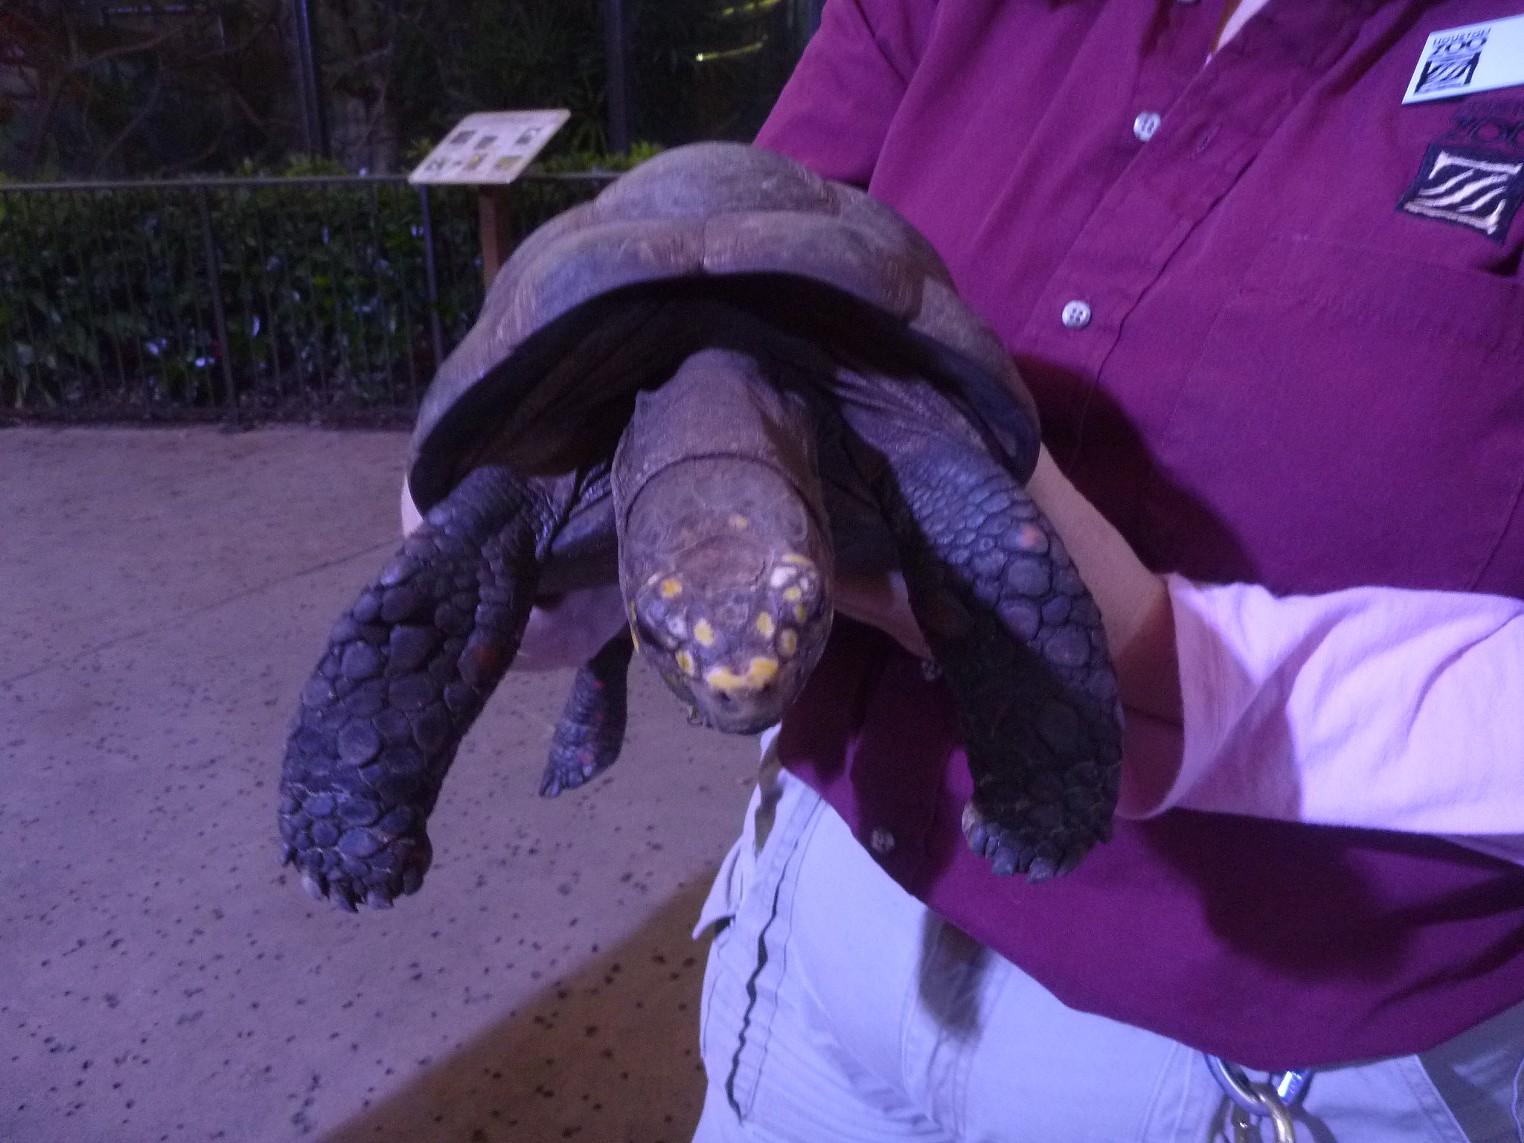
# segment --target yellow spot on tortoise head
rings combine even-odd
[[[676,652],[675,660],[679,668],[687,675],[693,675],[695,672],[695,661],[691,653],[685,649],[681,649]]]
[[[750,661],[746,670],[738,674],[726,666],[712,667],[704,676],[704,682],[714,690],[726,693],[758,690],[771,681],[778,673],[779,665],[776,659],[769,657],[754,657]]]
[[[792,602],[802,599],[802,591],[800,587],[796,586],[791,586],[782,593],[785,600]]]
[[[806,556],[796,553],[786,553],[780,559],[783,563],[802,568],[814,568],[814,562]]]
[[[700,619],[693,626],[693,638],[704,647],[712,646],[715,640],[715,633],[710,623],[706,620]]]
[[[806,607],[801,603],[795,605],[794,612],[794,616],[797,622],[801,624],[805,623],[808,615]]]
[[[661,581],[660,588],[660,593],[663,598],[670,599],[680,595],[683,589],[683,586],[680,580],[674,577],[667,577]]]
[[[794,655],[797,649],[798,639],[797,633],[791,629],[784,629],[779,633],[777,641],[777,648],[781,656],[786,658]]]
[[[763,612],[757,615],[755,623],[756,628],[763,637],[770,637],[773,633],[775,629],[775,623],[773,618],[769,613]]]

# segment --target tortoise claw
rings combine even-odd
[[[962,817],[961,826],[970,848],[978,855],[992,861],[998,874],[1006,875],[1019,869],[1024,872],[1032,859],[1033,853],[1030,846],[1024,845],[1017,829],[1012,826],[1003,826],[990,820],[971,800],[965,807]]]
[[[552,750],[541,780],[539,791],[541,797],[554,798],[564,791],[580,788],[609,767],[617,756],[609,752],[601,752],[595,748],[572,749],[564,747],[558,742]]]
[[[1028,829],[1010,828],[991,822],[971,801],[965,806],[961,823],[966,840],[974,853],[990,861],[992,872],[999,876],[1009,876],[1016,873],[1025,874],[1029,883],[1041,883],[1072,872],[1095,842],[1106,838],[1071,840],[1067,845],[1051,835],[1035,841],[1023,838],[1023,833],[1030,835],[1032,826],[1051,825],[1045,820],[1052,817],[1034,807],[1031,816],[1037,820],[1024,823]],[[1051,827],[1043,832],[1051,833]]]
[[[1034,857],[1026,872],[1028,881],[1032,883],[1038,883],[1050,880],[1057,875],[1059,867],[1058,861],[1039,855]]]
[[[375,889],[371,889],[366,895],[365,902],[368,907],[375,909],[391,909],[394,903],[392,898]]]
[[[965,805],[961,820],[961,829],[971,849],[979,856],[988,858],[991,835],[982,816],[971,801],[970,802]]]
[[[345,912],[357,912],[361,904],[371,908],[390,908],[397,897],[417,891],[432,860],[432,851],[425,831],[415,817],[393,810],[390,823],[407,831],[393,835],[378,828],[341,834],[336,844],[289,845],[282,859],[298,869],[304,890],[316,900],[322,900]],[[294,832],[308,836],[329,822],[299,819],[286,825]],[[359,836],[365,845],[345,844],[345,839]]]
[[[1002,843],[996,843],[993,848],[993,855],[991,859],[991,871],[998,876],[1005,877],[1010,876],[1018,871],[1021,863],[1014,849]]]

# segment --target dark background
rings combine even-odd
[[[459,116],[478,110],[565,107],[574,115],[546,157],[597,156],[634,141],[670,145],[703,138],[747,139],[756,130],[818,18],[819,0],[103,0],[8,0],[0,14],[0,175],[14,180],[126,178],[313,168],[384,173],[407,169]]]

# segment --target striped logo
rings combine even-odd
[[[1438,144],[1429,146],[1418,176],[1398,203],[1400,209],[1411,214],[1464,226],[1501,243],[1524,196],[1524,162],[1487,150]]]
[[[1489,36],[1490,28],[1484,27],[1473,31],[1440,36],[1432,41],[1428,55],[1422,65],[1414,94],[1429,94],[1469,86],[1473,80]]]

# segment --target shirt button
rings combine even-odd
[[[894,849],[896,845],[896,839],[890,831],[881,827],[873,829],[870,834],[869,843],[871,850],[880,857],[887,857]]]
[[[1089,325],[1092,317],[1091,307],[1085,302],[1081,300],[1072,300],[1064,306],[1061,315],[1062,325],[1071,330],[1080,330]]]
[[[1161,117],[1157,112],[1145,111],[1136,116],[1133,125],[1133,133],[1138,140],[1146,143],[1152,138],[1161,123]]]

